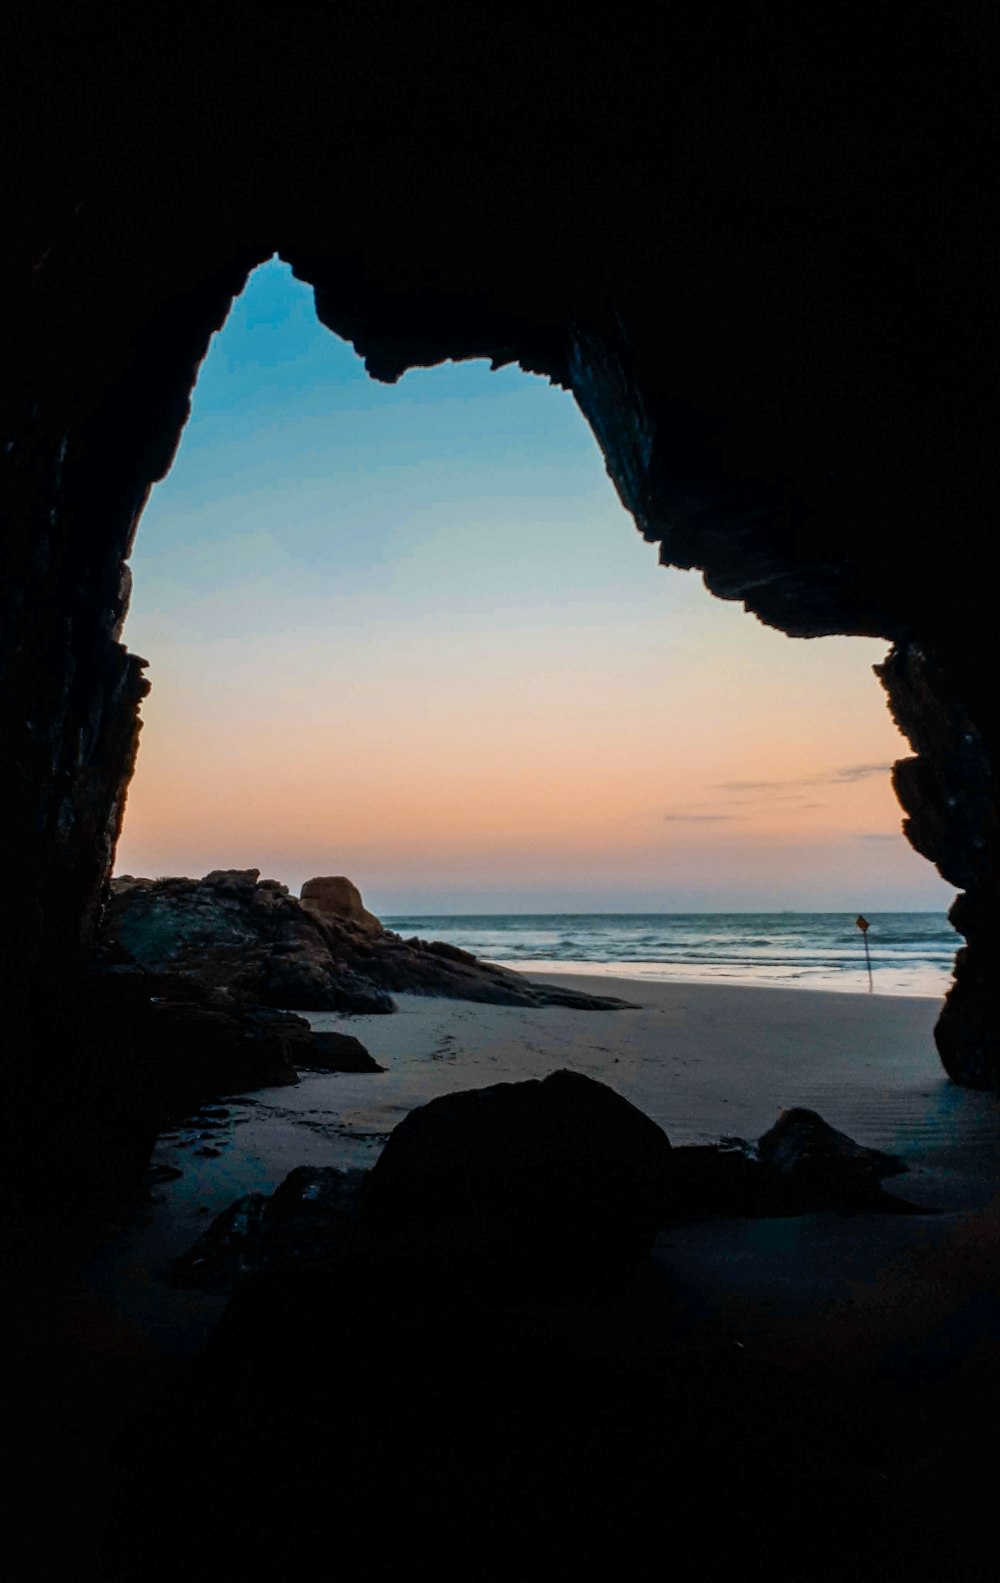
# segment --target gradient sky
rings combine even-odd
[[[133,559],[135,590],[124,640],[150,661],[151,692],[116,871],[199,875],[212,867],[253,866],[295,888],[313,874],[348,873],[376,912],[944,908],[952,892],[904,841],[887,765],[906,751],[871,671],[886,646],[863,639],[792,640],[706,593],[697,574],[662,570],[619,503],[594,440],[570,396],[539,378],[477,362],[409,372],[395,387],[371,382],[352,349],[317,324],[310,291],[275,260],[257,270],[205,360],[176,462],[145,511]]]

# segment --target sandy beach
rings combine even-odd
[[[111,1302],[170,1350],[187,1351],[205,1322],[214,1321],[219,1299],[172,1293],[163,1280],[169,1261],[189,1247],[212,1217],[246,1191],[271,1191],[296,1165],[372,1165],[390,1131],[409,1110],[444,1092],[535,1077],[566,1067],[605,1082],[659,1123],[674,1144],[706,1143],[728,1135],[754,1139],[773,1124],[780,1107],[808,1106],[858,1141],[902,1155],[909,1171],[886,1184],[891,1193],[938,1213],[910,1217],[814,1215],[772,1222],[703,1223],[669,1232],[672,1265],[680,1277],[706,1292],[717,1264],[723,1289],[768,1287],[774,1301],[803,1312],[912,1247],[931,1247],[948,1240],[954,1217],[986,1212],[996,1190],[1000,1113],[991,1097],[952,1085],[940,1067],[931,1035],[939,1004],[934,999],[692,984],[652,984],[572,975],[550,977],[585,990],[591,984],[635,1003],[634,1009],[606,1012],[497,1006],[401,995],[396,1016],[309,1015],[315,1027],[356,1034],[387,1070],[380,1074],[303,1073],[298,1087],[261,1090],[161,1138],[153,1165],[178,1177],[156,1184],[148,1216],[106,1248],[92,1274]],[[847,1262],[837,1252],[844,1237],[859,1244]]]
[[[295,1166],[372,1164],[392,1128],[411,1108],[442,1092],[543,1075],[564,1066],[604,1081],[660,1123],[675,1145],[760,1135],[782,1106],[807,1105],[860,1142],[902,1154],[909,1170],[886,1183],[890,1192],[927,1212],[904,1215],[821,1213],[766,1220],[725,1219],[670,1225],[658,1237],[652,1260],[617,1304],[598,1315],[566,1312],[550,1318],[598,1348],[649,1361],[679,1347],[732,1349],[785,1366],[842,1392],[860,1390],[901,1457],[900,1467],[880,1475],[903,1510],[950,1501],[941,1481],[955,1476],[946,1436],[961,1432],[977,1394],[1000,1379],[1000,1197],[996,1194],[1000,1112],[993,1097],[952,1086],[939,1067],[931,1035],[939,1004],[932,999],[690,984],[644,984],[600,977],[600,990],[634,1002],[634,1009],[612,1012],[500,1007],[401,995],[395,1017],[310,1017],[315,1026],[355,1033],[387,1069],[382,1075],[304,1074],[297,1087],[261,1091],[214,1108],[160,1140],[153,1165],[180,1174],[153,1186],[147,1210],[127,1221],[71,1275],[42,1267],[20,1289],[28,1363],[43,1378],[54,1353],[61,1361],[58,1440],[74,1451],[94,1430],[100,1443],[198,1347],[220,1316],[223,1297],[171,1288],[167,1269],[221,1209],[242,1193],[271,1189]],[[968,1468],[951,1497],[968,1496]]]

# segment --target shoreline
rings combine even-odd
[[[588,976],[595,980],[594,993],[611,979],[633,984],[699,984],[721,989],[728,987],[811,991],[818,993],[873,995],[886,997],[932,999],[940,1005],[953,982],[952,974],[925,969],[908,974],[899,970],[875,967],[875,988],[869,992],[864,968],[831,971],[788,968],[786,977],[769,978],[751,965],[730,972],[716,963],[705,964],[700,970],[695,964],[645,961],[603,963],[496,959],[496,964],[532,979],[559,982]]]
[[[746,977],[725,974],[715,963],[698,972],[689,964],[675,966],[669,963],[610,963],[496,960],[496,965],[518,972],[531,980],[560,983],[563,979],[574,981],[580,977],[589,977],[606,988],[609,981],[624,984],[698,986],[722,990],[730,988],[788,991],[878,998],[931,1000],[939,1004],[953,980],[950,975],[943,980],[944,987],[940,991],[929,984],[925,989],[891,989],[877,983],[871,992],[865,982],[852,982],[845,971],[833,974],[821,982],[805,981],[805,969],[794,979],[773,982],[748,972]]]

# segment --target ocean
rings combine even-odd
[[[670,980],[868,992],[864,939],[852,913],[749,912],[741,913],[414,915],[385,917],[382,922],[403,936],[446,941],[485,959],[528,972],[582,972],[642,980]],[[874,991],[881,994],[942,996],[948,988],[956,949],[963,943],[943,913],[933,912],[870,913],[868,939]]]

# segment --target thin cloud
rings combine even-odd
[[[719,783],[719,789],[732,792],[771,792],[780,787],[800,787],[828,785],[853,784],[876,775],[887,774],[892,767],[890,762],[879,762],[843,766],[816,774],[798,777],[757,780],[741,780]]]
[[[855,839],[870,842],[891,841],[899,839],[899,834],[896,832],[859,832],[855,834]]]
[[[667,813],[663,815],[665,821],[704,823],[709,822],[732,822],[736,819],[736,815],[724,813],[708,814]]]
[[[851,783],[877,775],[889,773],[892,768],[892,761],[849,766],[843,767],[831,773],[828,779],[836,783]]]
[[[800,803],[804,802],[804,794],[800,792],[776,791],[768,789],[767,794],[767,802],[774,802],[783,801],[787,802]],[[742,792],[731,797],[733,801],[744,803],[754,803],[763,800],[759,794]]]

